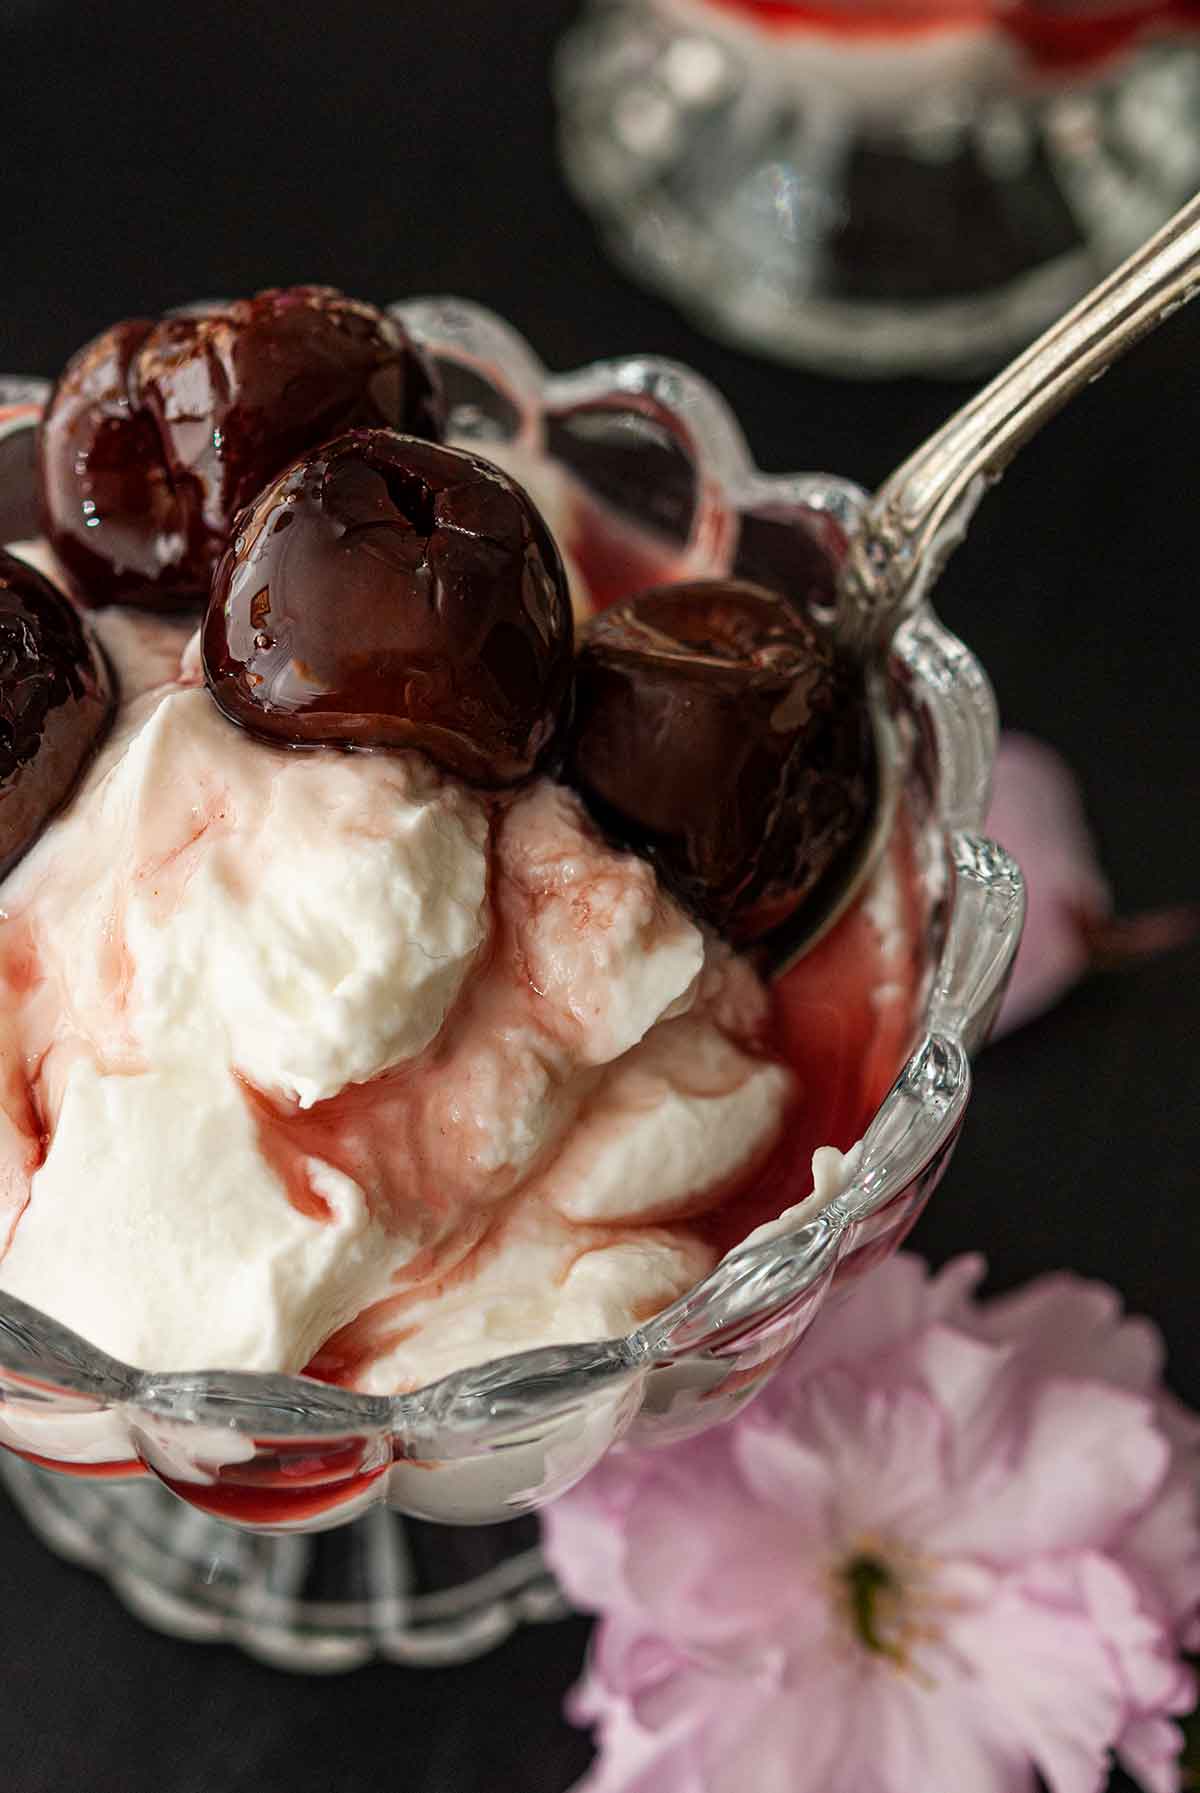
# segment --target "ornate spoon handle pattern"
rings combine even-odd
[[[835,628],[844,642],[863,655],[880,646],[927,593],[963,535],[978,502],[1023,445],[1083,387],[1101,376],[1128,350],[1200,290],[1200,199],[1197,195],[1121,267],[1082,300],[954,416],[886,480],[866,506],[843,571]]]

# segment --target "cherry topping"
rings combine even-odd
[[[504,785],[527,775],[548,751],[568,703],[573,635],[571,609],[563,565],[549,531],[524,491],[499,469],[472,455],[387,431],[358,431],[296,462],[237,519],[235,540],[217,567],[202,636],[207,684],[225,715],[256,734],[287,743],[421,749],[442,766],[479,784]]]
[[[567,750],[566,774],[610,833],[652,860],[664,882],[683,903],[738,943],[753,941],[789,917],[844,865],[869,826],[875,792],[874,740],[862,677],[811,623],[774,592],[733,580],[664,586],[601,614],[586,626],[577,656],[575,718]]]
[[[442,424],[440,393],[431,366],[398,324],[386,314],[326,287],[300,286],[166,317],[119,323],[82,349],[66,367],[52,395],[41,432],[40,475],[46,533],[85,601],[173,606],[203,599],[235,514],[293,458],[350,427],[384,425],[436,437]]]
[[[49,819],[68,797],[106,729],[114,708],[114,690],[108,667],[77,610],[42,574],[0,549],[0,876],[4,876],[34,843]]]

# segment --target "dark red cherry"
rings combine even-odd
[[[499,469],[472,455],[387,431],[353,432],[296,462],[237,519],[234,541],[218,566],[202,635],[208,685],[224,714],[256,734],[285,743],[420,749],[442,766],[476,783],[501,786],[527,775],[550,748],[568,703],[572,662],[572,616],[565,576],[554,539],[524,491]]]
[[[117,325],[76,354],[57,383],[42,426],[39,458],[45,530],[83,600],[93,603],[120,602],[162,607],[202,601],[236,513],[295,457],[350,427],[382,425],[436,437],[443,423],[437,379],[423,354],[390,316],[329,288],[308,286],[262,292],[256,298],[198,308],[154,322],[139,319]]]
[[[0,876],[5,875],[37,839],[46,823],[66,800],[107,728],[114,706],[113,682],[106,663],[79,612],[43,575],[0,549]]]
[[[36,477],[37,413],[32,403],[6,406],[0,392],[0,544],[26,541],[39,535],[41,530]]]
[[[577,655],[575,717],[567,748],[566,774],[610,833],[652,860],[664,882],[686,906],[740,944],[758,938],[812,899],[865,835],[875,799],[874,735],[861,675],[809,621],[773,592],[738,581],[714,581],[663,587],[601,614],[586,626]]]
[[[114,326],[74,356],[54,390],[40,429],[38,458],[44,529],[82,598],[92,594],[98,601],[161,589],[164,593],[187,559],[193,530],[191,493],[173,486],[153,422],[130,401],[130,370],[136,354],[155,326],[148,320],[130,320]]]

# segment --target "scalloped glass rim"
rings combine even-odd
[[[207,1372],[158,1374],[115,1362],[65,1327],[13,1297],[0,1297],[0,1410],[100,1416],[118,1406],[128,1426],[131,1453],[165,1474],[186,1433],[202,1427],[208,1460],[224,1462],[212,1440],[356,1439],[376,1444],[363,1461],[372,1476],[387,1463],[428,1467],[530,1446],[538,1451],[538,1471],[448,1514],[408,1488],[390,1493],[405,1510],[461,1519],[507,1516],[568,1486],[646,1407],[648,1438],[681,1434],[652,1417],[672,1409],[680,1380],[741,1364],[754,1387],[808,1325],[844,1256],[889,1236],[887,1212],[900,1194],[932,1188],[958,1133],[970,1091],[969,1054],[987,1037],[1019,939],[1024,907],[1022,876],[1006,853],[980,836],[995,748],[997,720],[989,686],[976,661],[924,606],[896,637],[892,669],[920,709],[936,766],[936,813],[952,875],[947,927],[930,979],[921,1038],[866,1134],[857,1174],[837,1199],[793,1225],[765,1229],[729,1254],[703,1282],[627,1337],[508,1355],[392,1398],[355,1394],[301,1377]],[[482,376],[511,406],[510,445],[535,456],[544,452],[546,419],[603,401],[665,416],[695,466],[696,500],[679,576],[730,570],[743,511],[762,508],[851,530],[865,495],[849,482],[821,474],[768,475],[757,470],[730,407],[704,379],[675,362],[635,355],[552,376],[512,328],[479,306],[455,299],[422,299],[392,309],[441,362]],[[42,381],[0,379],[0,436],[25,428],[48,390]],[[455,440],[495,443],[496,423],[465,409],[453,418]],[[724,1400],[696,1412],[686,1422],[692,1430],[733,1410]]]

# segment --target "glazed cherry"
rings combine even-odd
[[[76,608],[42,574],[0,549],[0,876],[4,876],[34,843],[47,822],[68,797],[107,728],[114,708],[114,690],[108,667]]]
[[[76,354],[57,383],[41,430],[39,466],[45,531],[83,601],[175,606],[203,600],[236,512],[296,456],[350,427],[384,425],[436,437],[443,421],[436,379],[424,356],[390,316],[328,288],[307,286],[262,292],[255,299],[193,309],[158,321],[134,320],[116,325]]]
[[[255,734],[292,745],[420,749],[441,766],[478,784],[500,786],[524,778],[551,748],[568,702],[572,661],[572,617],[565,575],[553,537],[525,493],[503,471],[472,455],[387,431],[353,432],[296,462],[237,519],[235,539],[218,566],[203,631],[204,671],[213,696],[226,715]]]
[[[603,613],[586,626],[577,655],[575,717],[566,753],[566,774],[609,833],[653,861],[663,881],[686,906],[740,944],[757,939],[813,900],[866,835],[875,796],[874,736],[861,675],[810,622],[776,594],[744,582],[714,581],[663,587]]]

